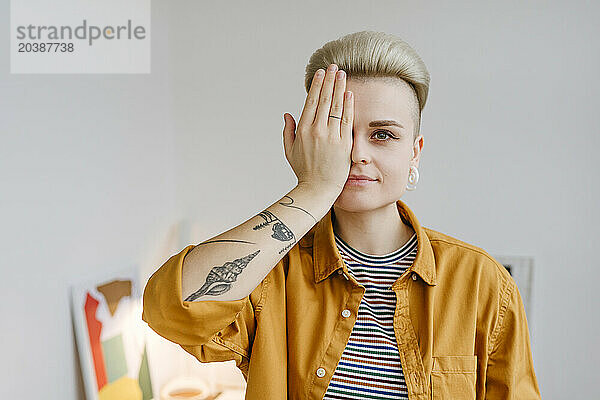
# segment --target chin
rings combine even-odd
[[[387,194],[375,193],[377,194],[367,191],[362,191],[359,189],[350,189],[344,188],[333,204],[338,208],[348,212],[363,212],[372,210],[386,206],[397,201],[404,192],[397,194],[391,193]]]
[[[366,193],[362,194],[358,194],[351,191],[344,190],[339,196],[334,203],[336,207],[349,212],[363,212],[372,210],[382,206],[383,202],[377,198],[377,196],[370,195]]]

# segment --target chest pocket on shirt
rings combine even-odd
[[[471,400],[476,398],[477,355],[460,355],[458,356],[444,356],[432,357],[433,361],[431,377],[432,400],[452,399],[453,400]]]

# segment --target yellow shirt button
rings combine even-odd
[[[318,368],[316,371],[317,376],[319,377],[323,377],[325,374],[325,369],[323,368]]]

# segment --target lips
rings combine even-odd
[[[364,180],[373,181],[378,180],[365,175],[354,175],[354,174],[349,176],[348,180]]]

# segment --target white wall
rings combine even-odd
[[[105,74],[27,75],[10,74],[9,41],[9,1],[1,0],[0,5],[1,30],[0,53],[0,214],[1,271],[0,398],[55,399],[64,400],[82,398],[74,346],[74,337],[69,310],[69,285],[101,271],[119,270],[137,263],[147,268],[164,258],[163,243],[182,212],[176,208],[175,163],[173,99],[168,60],[168,27],[166,18],[155,18],[152,25],[152,75]],[[165,14],[160,3],[155,3],[153,12]]]
[[[600,129],[597,117],[600,57],[597,46],[599,5],[588,2],[408,2],[386,1],[227,3],[185,1],[152,3],[152,75],[9,75],[8,0],[0,1],[5,40],[0,43],[0,143],[2,276],[0,280],[2,327],[0,382],[8,397],[18,396],[26,386],[32,398],[73,399],[80,398],[68,304],[68,283],[98,271],[139,263],[144,280],[182,245],[172,238],[173,228],[183,216],[196,227],[189,240],[194,243],[224,231],[254,215],[292,188],[296,180],[284,157],[281,136],[284,111],[298,118],[306,94],[303,88],[304,67],[314,49],[346,33],[367,29],[393,32],[408,41],[422,56],[433,78],[420,132],[425,136],[418,189],[403,197],[424,225],[482,247],[493,254],[532,255],[536,263],[533,312],[530,319],[534,364],[544,399],[598,398],[600,390],[593,380],[599,347],[598,295],[593,288],[600,276],[592,244],[599,232],[598,194]],[[180,353],[170,370],[190,368],[190,360]]]

